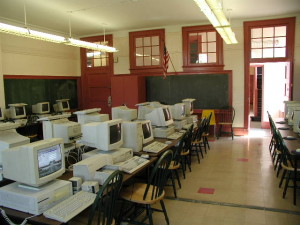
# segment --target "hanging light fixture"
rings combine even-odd
[[[67,39],[65,37],[47,33],[34,30],[28,28],[27,25],[26,11],[25,0],[24,2],[24,10],[25,26],[24,28],[6,24],[4,23],[0,23],[0,31],[4,33],[35,39],[50,42],[56,43],[60,43],[72,46],[85,48],[98,51],[105,52],[115,52],[119,51],[116,48],[108,46],[79,40],[71,38],[71,31],[70,18],[69,21],[69,27],[70,35]]]
[[[203,12],[210,22],[216,29],[227,45],[228,44],[234,44],[238,43],[234,33],[231,28],[230,23],[227,19],[223,11],[223,7],[219,0],[194,0],[196,4],[200,7],[201,11]]]

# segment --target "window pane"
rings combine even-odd
[[[136,38],[136,47],[140,47],[143,46],[143,42],[142,38]]]
[[[87,67],[92,67],[92,59],[87,59]]]
[[[262,39],[258,38],[260,39],[252,39],[251,42],[251,48],[262,48]]]
[[[198,63],[198,54],[190,54],[190,62],[191,64],[196,63]]]
[[[273,38],[263,38],[263,48],[269,48],[274,47],[273,42]]]
[[[279,27],[275,27],[275,36],[286,36],[286,26],[281,26]]]
[[[198,42],[196,41],[192,42],[190,42],[190,53],[198,53]]]
[[[137,55],[136,60],[136,66],[143,66],[143,57],[138,57]]]
[[[159,55],[159,47],[157,46],[153,47],[152,48],[152,55]]]
[[[260,28],[254,28],[256,29],[251,29],[251,38],[261,38],[262,36],[262,29]]]
[[[216,41],[216,32],[207,32],[207,34],[208,42],[215,41]]]
[[[252,49],[251,52],[251,58],[262,58],[262,49]]]
[[[275,48],[274,51],[274,57],[286,57],[286,48]]]
[[[216,61],[216,53],[208,53],[208,63],[215,63]]]
[[[143,56],[143,48],[136,48],[136,55],[139,56]]]
[[[98,67],[101,66],[101,60],[99,59],[94,59],[94,67]]]
[[[151,57],[144,57],[144,66],[150,66],[151,64]]]
[[[150,46],[151,45],[150,38],[151,37],[144,37],[144,46]]]
[[[200,41],[203,42],[207,42],[206,34],[207,34],[205,31],[204,33],[200,33],[198,34],[199,36]]]
[[[101,58],[101,52],[97,51],[95,51],[94,54],[94,58]]]
[[[285,47],[286,45],[286,37],[277,37],[279,38],[275,38],[274,45],[275,43],[275,47]]]
[[[208,62],[207,55],[208,54],[202,54],[204,53],[200,54],[199,55],[199,63],[207,63]]]
[[[274,35],[274,27],[266,27],[268,28],[263,28],[263,37],[273,37]]]
[[[216,52],[216,42],[212,42],[214,43],[208,43],[208,52]]]
[[[157,36],[153,36],[152,39],[152,45],[159,45],[159,37]]]
[[[103,58],[102,61],[102,66],[107,66],[107,58]]]
[[[202,49],[201,50],[203,51],[200,51],[204,53],[207,52],[207,43],[202,43],[201,47],[202,45]]]
[[[263,58],[273,58],[273,48],[265,48],[267,49],[263,49]]]
[[[145,47],[144,50],[144,56],[151,56],[151,47]]]
[[[152,65],[159,65],[160,63],[159,57],[152,57]]]

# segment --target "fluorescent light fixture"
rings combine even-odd
[[[79,47],[85,48],[98,51],[107,52],[117,52],[116,48],[108,46],[98,44],[84,41],[79,40],[71,38],[67,38],[65,44],[68,45]]]
[[[98,51],[105,52],[117,52],[117,49],[113,47],[98,44],[79,40],[71,38],[64,38],[66,37],[51,34],[33,30],[25,28],[9,25],[8,24],[0,23],[0,31],[6,33],[19,36],[50,42],[57,43],[61,43],[72,46],[85,48]]]
[[[0,23],[0,31],[6,33],[24,37],[36,39],[40,40],[49,41],[47,42],[61,43],[65,42],[65,38],[61,36],[55,35],[28,29],[14,26],[2,23]]]
[[[195,2],[208,19],[212,25],[213,25],[224,40],[226,44],[234,44],[238,43],[232,30],[230,26],[230,24],[225,15],[223,11],[223,8],[219,0],[194,0]]]

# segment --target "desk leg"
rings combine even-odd
[[[297,171],[297,158],[299,157],[293,157],[295,158],[294,167],[294,179],[293,177],[294,181],[294,191],[293,195],[294,201],[294,205],[296,205],[296,199],[297,195],[296,197],[297,191],[297,174],[298,176]]]

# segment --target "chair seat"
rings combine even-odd
[[[181,152],[181,156],[184,156],[189,154],[189,150],[187,151]]]
[[[230,122],[218,122],[219,125],[232,125],[234,123]]]
[[[288,165],[286,165],[283,163],[281,163],[282,168],[289,171],[294,171],[295,168],[288,162]],[[300,168],[297,168],[297,172],[300,172]]]
[[[200,140],[196,140],[192,142],[192,147],[194,145],[198,145],[203,143],[202,139]]]
[[[179,168],[180,168],[181,164],[179,163],[176,164],[178,165],[173,165],[176,163],[173,161],[171,161],[171,163],[168,169],[171,170],[175,170]]]
[[[146,197],[146,199],[143,199],[144,194],[147,186],[147,184],[141,183],[136,183],[132,185],[131,185],[128,187],[121,191],[120,197],[124,199],[125,200],[141,204],[153,204],[163,199],[165,195],[165,194],[164,190],[161,195],[156,198],[151,199],[151,196],[152,190],[154,186],[152,185],[151,184],[148,193],[149,193]]]

